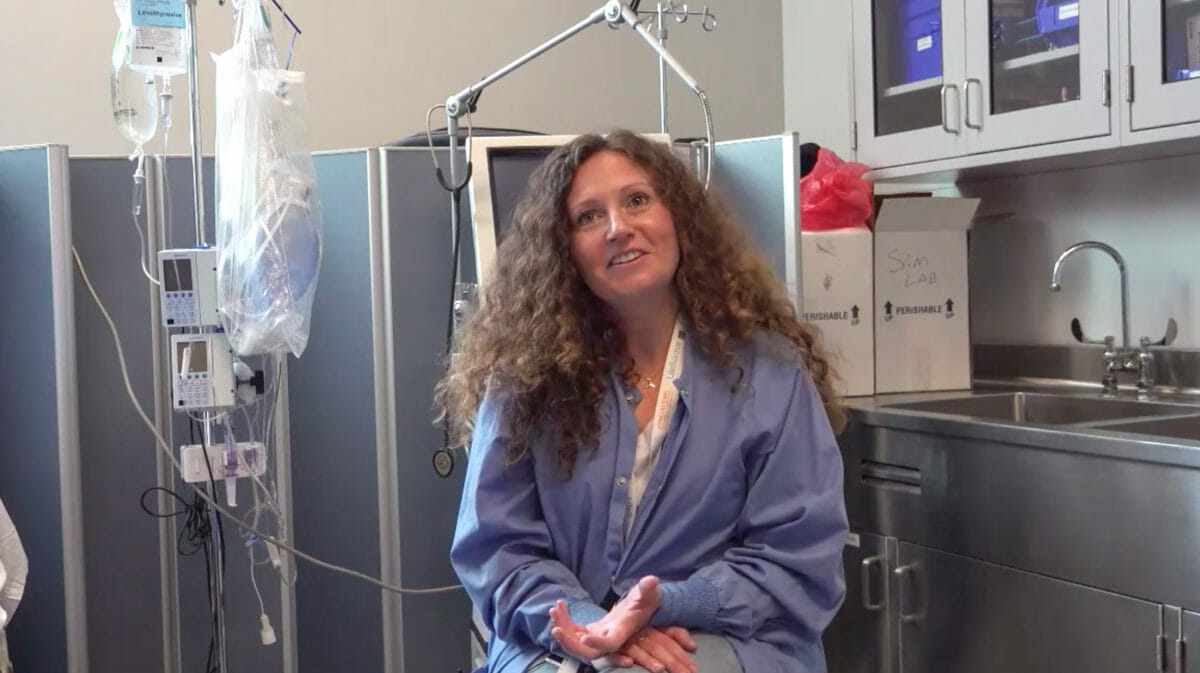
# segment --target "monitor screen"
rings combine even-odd
[[[492,197],[492,218],[497,246],[511,224],[516,205],[527,189],[529,179],[537,168],[553,149],[552,147],[538,147],[536,148],[497,148],[488,153],[490,186]]]

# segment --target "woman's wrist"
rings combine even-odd
[[[661,596],[659,607],[651,621],[651,625],[658,627],[678,626],[690,629],[710,630],[715,622],[719,604],[719,597],[715,586],[707,580],[695,578],[677,582],[664,582],[660,584]]]

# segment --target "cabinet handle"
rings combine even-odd
[[[1176,673],[1186,673],[1187,669],[1186,661],[1187,645],[1186,639],[1185,641],[1182,637],[1176,640]]]
[[[983,107],[983,93],[984,89],[981,80],[974,78],[967,78],[964,83],[964,90],[965,104],[964,109],[965,125],[969,128],[976,130],[982,131],[982,113],[981,114],[981,123],[972,125],[970,112],[971,104],[971,84],[978,85],[980,95],[979,98],[979,109],[982,111]]]
[[[900,612],[899,617],[903,623],[915,623],[925,618],[924,600],[917,600],[917,588],[918,568],[916,564],[898,567],[893,571],[897,579]],[[913,603],[919,606],[912,612],[905,612],[905,575],[911,576],[913,588]]]
[[[958,90],[957,85],[951,84],[943,84],[941,88],[941,121],[943,130],[949,134],[958,135],[960,130],[952,128],[948,125],[947,104],[947,91],[954,90],[957,98]],[[957,111],[957,106],[954,107]]]
[[[872,601],[871,596],[871,567],[878,565],[882,570],[883,557],[875,556],[863,560],[861,566],[862,596],[862,602],[863,608],[869,611],[878,611],[882,609],[883,605],[883,601],[882,597],[877,601]]]

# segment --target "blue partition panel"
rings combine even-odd
[[[163,622],[158,521],[146,514],[139,505],[143,491],[157,485],[156,442],[128,399],[110,330],[77,273],[75,279],[75,316],[80,408],[80,423],[83,500],[91,505],[84,510],[88,604],[88,647],[90,668],[95,671],[155,671],[163,668]],[[151,304],[158,296],[139,265],[139,241],[132,213],[132,174],[135,166],[123,158],[70,159],[73,240],[93,284],[120,332],[133,390],[151,419],[155,416]],[[142,207],[139,224],[146,236],[148,208]],[[158,500],[152,496],[146,500],[152,508]]]
[[[778,136],[715,143],[711,188],[729,210],[746,228],[748,236],[756,248],[770,260],[777,274],[786,284],[789,294],[798,307],[801,293],[799,214],[799,146],[795,133]]]
[[[230,671],[260,671],[264,673],[283,670],[283,638],[279,574],[268,564],[256,567],[257,585],[278,638],[275,644],[264,646],[260,640],[259,604],[251,583],[248,551],[237,525],[227,522],[224,526],[226,560],[224,577],[227,655]],[[212,628],[212,617],[208,601],[207,576],[211,569],[206,569],[204,555],[179,556],[178,583],[180,638],[179,647],[182,671],[202,670],[209,651]],[[166,189],[164,195],[166,220],[163,224],[163,247],[185,248],[196,244],[192,167],[190,157],[166,159],[165,170]],[[214,212],[214,161],[208,157],[202,162],[205,193],[205,239],[209,245],[215,245]],[[179,445],[200,443],[190,430],[188,416],[172,412],[172,443],[177,455]],[[249,484],[240,480],[237,514],[245,519],[252,504]],[[273,375],[263,357],[243,358],[252,368],[266,370],[268,386]],[[191,488],[177,478],[174,487],[177,492],[191,500]],[[224,503],[224,486],[218,485],[219,500]],[[241,415],[234,415],[234,425],[241,426]],[[261,546],[255,553],[259,561],[264,558]],[[239,442],[247,438],[238,431]],[[268,468],[274,471],[273,461]]]
[[[381,569],[375,400],[376,378],[382,375],[373,358],[372,305],[370,231],[369,161],[377,160],[375,152],[359,151],[314,156],[325,216],[325,239],[308,345],[301,358],[289,360],[288,379],[292,471],[293,523],[297,547],[326,560],[378,577]],[[384,671],[381,590],[354,579],[302,564],[295,590],[299,671]]]
[[[449,196],[436,181],[428,152],[408,149],[384,150],[386,207],[394,361],[397,476],[399,480],[399,539],[401,580],[406,587],[423,588],[457,584],[448,558],[461,492],[466,459],[460,451],[455,454],[456,468],[447,479],[434,474],[432,455],[443,446],[443,431],[433,423],[433,389],[443,371],[451,294],[452,257]],[[402,597],[402,672],[407,673],[450,673],[469,669],[470,603],[464,592],[409,596]],[[463,250],[471,250],[470,226],[464,226]],[[470,216],[465,197],[459,214],[467,224]],[[449,160],[445,150],[438,151],[443,167]]]
[[[3,395],[0,405],[0,494],[22,540],[31,567],[23,599],[7,630],[16,671],[86,671],[83,615],[71,612],[83,609],[81,577],[83,548],[77,515],[79,506],[77,412],[73,389],[62,389],[74,383],[74,360],[62,346],[73,343],[73,326],[70,317],[70,279],[65,147],[40,147],[0,151],[0,315],[0,383]]]

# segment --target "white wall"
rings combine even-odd
[[[786,130],[799,132],[802,141],[815,142],[833,151],[845,160],[851,158],[850,125],[853,118],[852,105],[852,60],[850,0],[782,0],[784,83],[784,122]]]
[[[297,40],[293,67],[309,73],[310,139],[315,150],[384,144],[423,129],[425,110],[572,25],[603,4],[601,0],[281,0],[305,33]],[[53,142],[68,144],[74,155],[127,153],[130,149],[111,120],[108,85],[109,58],[117,23],[110,1],[72,0],[65,2],[8,2],[0,25],[0,146]],[[557,132],[599,131],[622,126],[647,131],[658,130],[657,62],[649,48],[627,28],[619,32],[596,26],[484,92],[475,124]],[[720,23],[716,32],[706,34],[695,20],[671,29],[668,46],[710,94],[718,138],[729,139],[779,133],[783,128],[780,0],[708,0]],[[197,0],[202,86],[203,129],[210,149],[213,124],[213,64],[207,53],[226,50],[231,39],[232,6],[212,0]],[[694,97],[676,83],[671,90],[671,132],[676,136],[703,136],[702,118]],[[186,84],[179,77],[171,152],[187,152]],[[287,44],[277,24],[277,40]],[[151,142],[157,151],[161,136]]]
[[[983,197],[983,212],[1013,211],[1013,218],[980,223],[971,236],[971,281],[972,339],[975,343],[1074,344],[1068,324],[1077,316],[1089,337],[1120,336],[1120,297],[1117,267],[1107,255],[1095,250],[1080,251],[1065,262],[1061,276],[1062,292],[1051,293],[1048,288],[1053,262],[1063,249],[1082,240],[1097,240],[1115,247],[1127,262],[1130,294],[1131,339],[1146,335],[1156,340],[1162,336],[1169,317],[1179,322],[1178,347],[1200,348],[1200,192],[1196,188],[1196,176],[1200,174],[1200,156],[1188,156],[961,185],[963,195]]]

